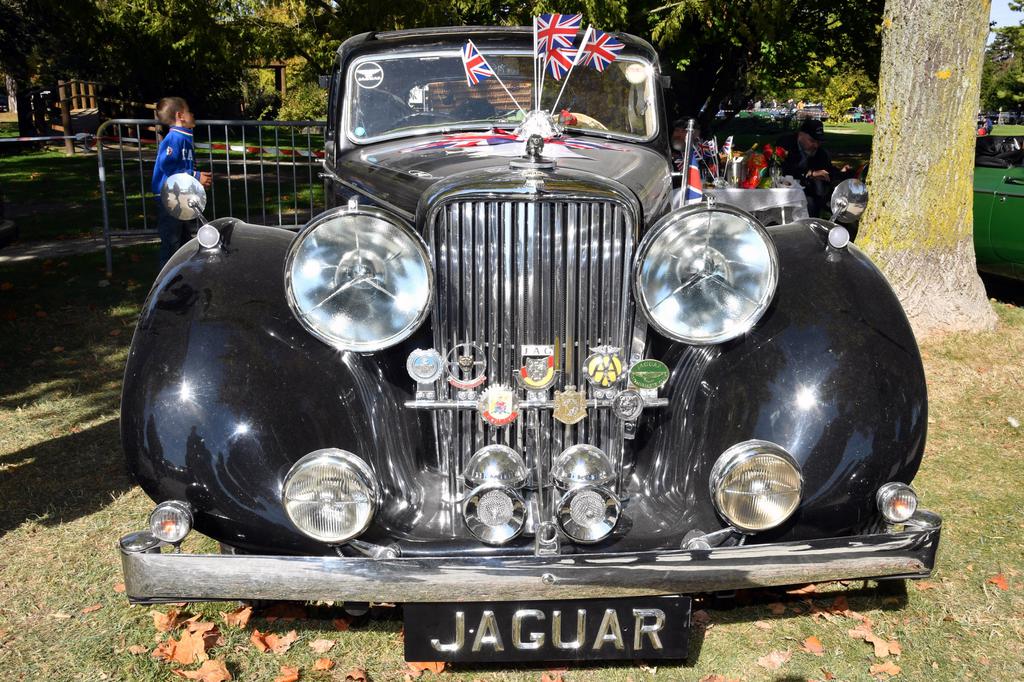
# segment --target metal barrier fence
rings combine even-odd
[[[196,170],[213,173],[213,184],[207,191],[208,200],[204,215],[209,221],[218,217],[231,216],[262,224],[300,226],[324,208],[324,186],[320,176],[322,164],[324,121],[201,120],[196,122],[193,134]],[[150,187],[162,126],[150,119],[113,119],[103,123],[96,132],[96,142],[107,272],[112,272],[112,235],[156,234],[157,204]]]

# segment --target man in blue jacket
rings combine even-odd
[[[195,125],[195,119],[185,100],[179,97],[165,97],[158,102],[156,112],[158,120],[170,129],[159,145],[151,184],[151,188],[157,199],[158,210],[157,224],[161,243],[159,256],[161,269],[173,254],[190,239],[189,221],[178,220],[169,214],[159,200],[161,190],[167,178],[178,173],[188,173],[197,179],[207,188],[212,185],[212,173],[195,171],[194,164],[193,129]]]

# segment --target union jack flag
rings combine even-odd
[[[608,65],[617,58],[618,54],[624,47],[623,43],[606,32],[595,29],[589,41],[583,47],[585,64],[594,68],[599,72],[603,72]]]
[[[468,86],[473,86],[477,84],[482,80],[495,77],[495,73],[486,60],[478,50],[470,39],[462,49],[461,55],[467,79]]]
[[[571,48],[576,35],[581,27],[582,14],[542,14],[535,18],[536,26],[536,52],[537,56],[549,54],[558,48]]]
[[[717,177],[718,173],[718,152],[717,137],[710,140],[704,141],[700,143],[700,148],[701,152],[709,171],[712,175]]]
[[[545,60],[548,69],[552,76],[556,80],[561,80],[572,68],[576,52],[568,48],[556,48],[547,53]]]
[[[703,198],[703,184],[698,164],[697,149],[692,149],[691,158],[687,176],[684,200],[684,204],[688,204],[698,202]]]

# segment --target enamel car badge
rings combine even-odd
[[[418,383],[431,383],[440,378],[444,370],[444,364],[438,351],[431,349],[416,349],[408,356],[406,367],[408,373],[412,379]]]
[[[567,425],[575,424],[587,417],[587,406],[585,394],[576,390],[574,386],[566,386],[564,391],[555,391],[554,398],[553,415],[556,420]]]
[[[499,427],[509,425],[519,417],[519,400],[514,388],[500,384],[488,387],[482,394],[478,403],[478,410],[482,419],[492,425]]]
[[[592,349],[593,353],[585,360],[584,367],[587,379],[594,387],[607,388],[618,382],[622,375],[623,366],[618,347],[602,346]]]
[[[644,403],[642,396],[637,390],[628,389],[618,393],[612,401],[612,411],[621,421],[633,421],[639,418],[643,411]]]
[[[470,390],[478,387],[486,381],[486,357],[483,350],[475,344],[469,343],[463,343],[454,347],[449,351],[446,360],[448,375],[448,383],[455,388],[461,390]]]
[[[556,376],[554,355],[543,355],[545,356],[523,357],[523,363],[516,376],[517,380],[521,386],[529,390],[538,391],[547,389],[554,383]]]
[[[644,389],[657,389],[663,386],[668,380],[670,373],[666,364],[658,360],[650,359],[637,362],[630,368],[629,375],[630,383],[637,388]]]

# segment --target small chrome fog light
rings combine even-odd
[[[175,544],[181,542],[192,529],[193,521],[193,516],[187,504],[176,500],[170,500],[158,504],[149,517],[150,530],[155,537],[164,542]]]
[[[197,232],[197,240],[201,247],[208,249],[214,248],[220,244],[221,236],[220,232],[217,228],[207,222],[199,228]]]
[[[615,477],[615,470],[606,454],[600,449],[594,446],[586,444],[577,444],[566,449],[556,457],[552,464],[551,475],[556,484],[564,489],[586,484],[599,485],[605,485],[613,481]]]
[[[479,486],[485,483],[496,483],[515,488],[521,488],[526,482],[529,472],[520,454],[511,448],[500,444],[491,444],[480,448],[470,459],[463,474],[466,481],[470,486]]]
[[[356,455],[344,450],[328,448],[309,453],[296,462],[284,480],[283,491],[283,502],[287,515],[299,530],[313,539],[332,544],[342,543],[363,533],[370,524],[378,506],[379,498],[378,484],[370,467]]]
[[[564,532],[574,541],[582,543],[595,543],[605,538],[614,530],[621,513],[621,504],[611,491],[601,486],[587,484],[571,488],[559,501],[556,512],[558,520]]]
[[[472,534],[485,543],[495,545],[503,544],[517,537],[524,527],[526,518],[526,505],[521,495],[511,488],[492,483],[486,483],[473,490],[465,501],[463,511],[466,524]]]
[[[916,511],[918,502],[916,494],[910,486],[897,482],[890,482],[880,487],[876,495],[877,507],[886,520],[892,523],[902,523],[910,519]]]
[[[797,508],[801,499],[802,477],[798,464],[790,454],[779,445],[767,441],[749,440],[730,447],[717,459],[710,476],[711,496],[717,510],[729,523],[742,532],[751,533],[776,527],[789,518]]]

